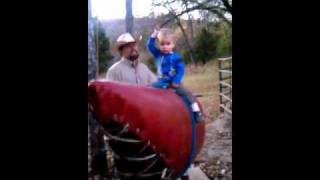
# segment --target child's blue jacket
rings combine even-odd
[[[156,46],[155,44],[156,39],[151,37],[148,39],[147,46],[148,50],[151,52],[155,59],[155,60],[157,67],[158,75],[160,78],[164,78],[170,80],[168,81],[173,82],[177,84],[180,84],[183,78],[185,70],[185,65],[183,61],[182,56],[176,52],[166,54],[161,52]]]

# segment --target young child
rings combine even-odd
[[[184,76],[184,70],[185,66],[181,55],[173,51],[175,45],[176,39],[174,34],[171,30],[166,28],[163,28],[159,30],[155,29],[147,43],[147,47],[154,57],[157,67],[158,81],[153,84],[153,87],[158,88],[173,88],[176,92],[179,95],[187,98],[191,106],[197,121],[201,119],[201,112],[198,104],[193,96],[183,88],[181,87],[181,83]],[[156,38],[159,43],[159,50],[156,46]]]

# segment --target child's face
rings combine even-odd
[[[160,51],[164,53],[168,53],[172,52],[175,46],[174,42],[173,42],[172,38],[159,38],[159,47]]]

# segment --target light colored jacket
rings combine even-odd
[[[122,58],[122,59],[111,66],[108,70],[106,75],[106,79],[112,81],[117,81],[140,85],[149,85],[156,81],[157,77],[152,73],[146,65],[138,61],[133,62],[124,58]]]

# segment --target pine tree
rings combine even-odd
[[[113,57],[110,52],[110,42],[107,36],[106,35],[105,30],[101,25],[99,22],[96,25],[95,37],[96,37],[95,41],[96,41],[96,48],[98,51],[99,74],[106,72],[108,68],[110,65],[110,61],[111,61]],[[97,42],[98,41],[100,42]]]
[[[203,64],[207,62],[209,60],[215,57],[216,55],[217,39],[218,41],[216,34],[213,33],[209,31],[205,28],[203,28],[195,39],[194,51],[195,55],[196,62],[202,62]]]

